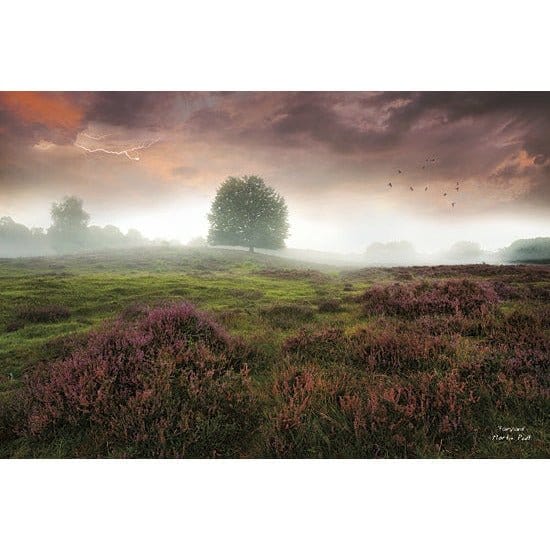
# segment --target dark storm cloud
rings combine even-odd
[[[381,129],[364,129],[351,125],[340,118],[334,108],[340,105],[345,109],[347,101],[345,97],[340,94],[332,94],[316,93],[311,95],[307,93],[298,93],[288,98],[274,114],[270,128],[275,135],[280,137],[291,136],[303,136],[327,145],[337,153],[347,153],[366,148],[377,150],[389,146],[395,142],[397,137],[396,133]]]
[[[410,102],[400,109],[395,111],[389,121],[390,126],[393,131],[409,131],[414,123],[431,113],[439,114],[441,125],[460,121],[469,118],[479,120],[483,118],[495,115],[507,118],[510,124],[521,127],[525,129],[524,144],[526,151],[530,154],[537,157],[537,163],[543,163],[549,155],[548,140],[550,136],[550,94],[545,92],[425,92],[409,94]]]
[[[88,124],[104,124],[136,129],[168,131],[187,121],[190,130],[197,134],[229,134],[240,140],[270,142],[274,145],[295,144],[304,138],[325,144],[338,153],[352,153],[362,149],[383,150],[403,141],[420,121],[429,120],[434,127],[450,125],[469,118],[478,120],[497,115],[515,127],[522,126],[525,130],[524,142],[528,152],[538,157],[537,162],[542,163],[548,156],[547,140],[550,130],[550,94],[542,92],[401,92],[375,93],[312,92],[236,93],[173,92],[95,92],[97,93],[40,94],[48,99],[38,106],[37,93],[17,110],[12,102],[3,101],[0,117],[2,127],[29,133],[33,139],[40,138],[63,144]],[[56,106],[59,113],[71,115],[57,124],[40,117],[41,112],[49,107]],[[20,116],[27,105],[31,110],[27,118]]]
[[[281,119],[272,125],[273,133],[303,135],[327,144],[339,152],[351,152],[366,147],[385,148],[401,141],[413,130],[414,125],[426,118],[431,118],[436,127],[451,124],[468,118],[480,119],[494,115],[511,118],[513,123],[524,126],[530,125],[524,139],[529,152],[538,155],[548,155],[547,139],[550,129],[550,94],[541,92],[525,93],[519,92],[419,92],[399,93],[367,94],[363,97],[355,93],[297,93],[283,96],[281,105],[275,113],[274,120]],[[335,108],[340,106],[344,111],[356,103],[365,109],[369,109],[388,114],[385,123],[376,128],[368,127],[362,129],[346,123],[338,116]]]
[[[101,92],[94,95],[95,99],[87,115],[88,121],[132,128],[137,128],[161,131],[172,128],[183,122],[193,111],[212,104],[212,94],[197,92]]]
[[[444,122],[453,122],[469,117],[477,117],[489,115],[495,113],[507,113],[518,116],[535,115],[547,115],[550,107],[550,94],[543,92],[409,92],[395,96],[408,101],[401,109],[394,111],[390,123],[395,128],[406,131],[415,122],[423,116],[430,112],[440,112]]]

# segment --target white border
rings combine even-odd
[[[70,549],[213,548],[263,549],[310,548],[412,548],[433,549],[498,548],[543,548],[547,530],[548,462],[540,460],[525,462],[509,460],[452,461],[271,460],[199,461],[10,461],[2,464],[3,479],[0,512],[2,519],[1,545],[11,550],[34,548]]]
[[[538,0],[487,2],[463,0],[459,3],[436,0],[396,0],[372,2],[363,0],[307,1],[208,0],[180,2],[160,0],[151,3],[122,0],[98,0],[74,3],[68,0],[21,0],[2,5],[2,32],[0,36],[2,63],[0,89],[61,90],[470,90],[549,90],[548,63],[548,4]]]

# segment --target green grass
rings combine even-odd
[[[250,255],[240,251],[179,249],[145,249],[137,252],[124,252],[55,258],[0,260],[0,392],[15,384],[25,369],[39,360],[48,341],[52,338],[87,330],[116,315],[132,304],[155,304],[170,300],[187,300],[220,316],[233,333],[245,335],[264,335],[273,333],[273,328],[261,314],[262,309],[274,303],[315,304],[321,295],[344,296],[342,281],[328,268],[324,267],[325,277],[320,281],[305,274],[304,278],[286,279],[258,273],[267,268],[274,270],[295,269],[298,263],[260,255]],[[68,307],[71,312],[71,318],[63,322],[27,325],[15,332],[6,332],[5,328],[13,318],[17,309],[30,303],[35,304],[58,304]],[[345,312],[337,317],[347,318]]]
[[[242,337],[257,350],[257,359],[253,365],[252,375],[260,394],[266,395],[286,360],[280,351],[283,341],[302,327],[314,330],[329,326],[342,327],[348,334],[370,323],[377,324],[379,320],[365,318],[361,305],[352,299],[374,283],[403,280],[403,267],[395,270],[376,269],[341,274],[331,266],[309,265],[269,256],[238,251],[215,249],[157,248],[135,251],[125,251],[64,257],[0,260],[0,400],[9,398],[21,385],[23,373],[39,362],[50,359],[52,343],[61,337],[86,332],[115,317],[132,304],[158,304],[168,301],[186,300],[213,314],[233,335]],[[0,442],[0,456],[71,456],[71,442],[59,440],[43,447],[35,446],[23,438]],[[539,421],[536,426],[531,426],[539,441],[537,446],[497,444],[485,440],[476,452],[478,456],[539,456],[547,452],[544,430]],[[26,323],[18,328],[10,327],[19,308],[30,305],[57,304],[70,309],[69,319],[48,323]],[[270,314],[271,308],[280,304],[312,309],[312,313],[293,320],[292,309],[283,320]],[[495,417],[492,410],[487,411],[490,421],[518,425],[530,424],[528,416]],[[338,299],[342,306],[340,311],[319,312],[318,303]],[[260,433],[250,451],[250,456],[265,455]],[[503,314],[520,306],[520,301],[507,301],[499,307]],[[413,271],[406,278],[424,278],[423,271]],[[543,277],[537,284],[548,288],[548,280]],[[275,406],[272,398],[266,397],[267,406]],[[464,456],[464,450],[459,450],[450,456]],[[513,273],[505,276],[515,284]]]

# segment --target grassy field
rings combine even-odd
[[[216,249],[159,248],[64,257],[0,260],[0,457],[192,456],[219,457],[548,457],[549,449],[545,422],[548,406],[550,266],[446,266],[339,271],[335,267],[304,264],[260,254]],[[196,309],[177,309],[182,302],[190,302]],[[147,340],[162,327],[157,340]]]

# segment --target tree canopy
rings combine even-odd
[[[289,229],[287,208],[284,198],[272,188],[267,186],[258,175],[245,176],[241,178],[229,177],[221,185],[212,204],[208,217],[210,224],[208,243],[215,245],[247,246],[251,252],[256,247],[260,248],[275,249],[284,248]]]
[[[49,230],[53,246],[56,251],[62,253],[73,252],[84,248],[87,235],[87,229],[90,218],[89,214],[84,211],[82,199],[74,196],[70,196],[58,203],[53,203],[51,209],[52,225]]]

